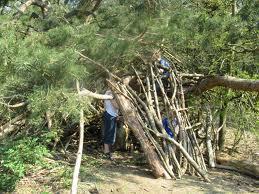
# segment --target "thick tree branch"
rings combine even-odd
[[[23,4],[20,6],[19,11],[14,14],[14,16],[18,16],[19,18],[20,14],[24,14],[26,10],[27,10],[29,6],[34,5],[40,7],[42,12],[43,17],[45,17],[47,12],[48,12],[49,8],[49,3],[48,1],[36,0],[29,0],[27,1]]]
[[[24,106],[28,104],[28,102],[22,102],[15,104],[12,105],[0,102],[0,104],[1,104],[9,108],[16,108]]]
[[[253,92],[259,92],[259,80],[250,80],[238,78],[230,76],[222,76],[216,75],[214,76],[209,76],[202,78],[194,85],[186,89],[185,92],[188,93],[190,92],[195,94],[199,94],[205,91],[212,89],[212,88],[220,86],[236,90],[248,91]]]
[[[4,138],[5,136],[19,128],[16,126],[20,126],[24,124],[25,122],[25,117],[26,113],[22,114],[14,118],[7,123],[1,126],[0,127],[0,139]]]
[[[79,96],[87,96],[92,97],[97,99],[106,100],[113,99],[113,96],[109,95],[104,95],[96,93],[94,93],[86,89],[81,90],[83,91],[79,91]]]

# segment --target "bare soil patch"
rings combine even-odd
[[[98,193],[102,194],[113,193],[118,194],[145,193],[150,194],[195,193],[259,193],[259,180],[243,175],[239,173],[225,170],[213,169],[215,170],[209,169],[209,176],[212,182],[208,183],[204,182],[201,177],[185,175],[181,180],[176,180],[154,179],[142,153],[137,152],[129,153],[115,152],[115,161],[110,161],[103,158],[100,147],[92,149],[93,142],[91,143],[91,147],[86,143],[84,148],[85,152],[80,172],[80,179],[78,193]],[[258,141],[254,135],[250,133],[246,134],[238,146],[237,150],[230,154],[230,150],[233,140],[234,131],[228,131],[227,148],[223,154],[230,159],[246,160],[257,164],[259,159],[254,156],[258,151]],[[64,189],[56,187],[48,183],[46,184],[37,182],[37,180],[26,177],[17,188],[15,193],[65,193],[70,193],[69,189]]]

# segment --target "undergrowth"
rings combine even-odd
[[[42,166],[46,165],[43,159],[45,155],[46,156],[50,154],[46,146],[39,143],[37,138],[29,137],[23,137],[14,141],[5,141],[0,144],[0,191],[13,191],[18,181],[25,176],[28,171],[36,166]]]

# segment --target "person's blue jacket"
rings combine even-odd
[[[169,123],[168,118],[163,118],[162,122],[163,126],[165,129],[168,135],[172,138],[174,138],[174,135],[172,131],[169,126]]]
[[[170,68],[170,64],[166,59],[162,58],[159,60],[159,64],[162,64],[160,65],[166,69],[167,70],[164,70],[163,75],[168,78],[170,75],[169,71],[167,69]]]

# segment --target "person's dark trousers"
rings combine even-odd
[[[105,110],[104,115],[104,144],[114,145],[113,144],[115,143],[116,133],[116,117],[115,117],[111,115],[107,112]]]

